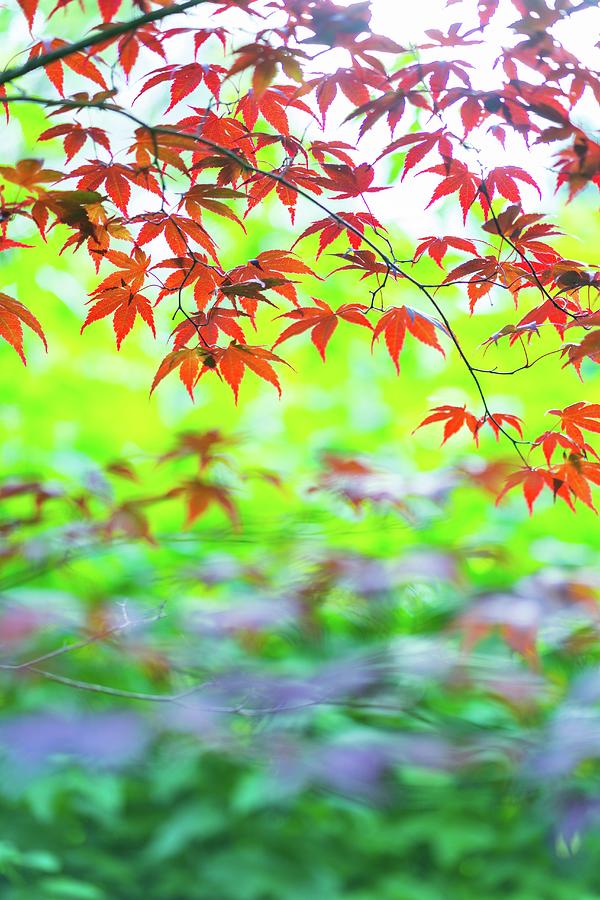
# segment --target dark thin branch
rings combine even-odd
[[[578,5],[566,10],[562,10],[561,13],[562,18],[566,18],[578,12],[583,11],[586,9],[595,8],[597,5],[597,0],[582,0]]]
[[[510,286],[494,280],[493,278],[484,278],[468,279],[459,279],[454,281],[437,283],[438,284],[422,284],[425,288],[438,290],[444,288],[463,284],[470,285],[488,283],[494,287],[498,287],[504,290],[510,290]]]
[[[511,443],[526,466],[527,462],[519,446],[519,442],[498,422],[494,419],[478,376],[468,358],[445,313],[427,287],[403,269],[381,249],[379,245],[367,237],[358,228],[347,221],[312,194],[292,182],[277,172],[265,170],[251,163],[236,152],[200,135],[183,132],[167,126],[152,126],[130,112],[113,103],[100,101],[49,100],[45,98],[23,95],[2,98],[2,102],[27,102],[48,106],[77,109],[88,108],[117,113],[151,134],[162,134],[168,136],[186,137],[211,149],[236,162],[242,170],[269,178],[291,190],[324,213],[333,221],[349,232],[357,236],[367,246],[374,251],[391,272],[405,279],[424,294],[439,316],[449,337],[456,348],[474,383],[483,406],[486,419],[492,421],[498,429]]]
[[[576,313],[572,313],[559,304],[541,281],[532,263],[528,257],[506,234],[502,229],[499,221],[494,211],[489,193],[485,182],[485,178],[482,177],[480,192],[486,199],[492,219],[496,227],[498,234],[512,249],[520,258],[530,271],[536,284],[543,295],[558,310],[568,316],[576,320],[582,317]]]
[[[80,40],[63,46],[35,58],[29,60],[21,66],[8,69],[0,74],[0,85],[4,85],[17,79],[32,71],[42,68],[51,63],[59,61],[71,55],[109,41],[120,36],[134,31],[141,26],[164,19],[169,16],[183,13],[188,10],[212,0],[188,0],[184,3],[163,7],[123,23],[115,23]]]
[[[483,374],[506,375],[513,375],[530,368],[543,359],[561,352],[562,347],[554,350],[544,353],[532,360],[527,362],[520,366],[512,370],[503,371],[496,369],[491,369],[475,368],[475,371]]]

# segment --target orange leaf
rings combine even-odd
[[[290,318],[296,320],[284,330],[275,343],[274,347],[291,337],[311,329],[311,339],[325,363],[325,353],[327,345],[338,324],[340,318],[352,323],[361,325],[370,329],[373,328],[363,312],[368,308],[362,304],[343,304],[335,311],[324,301],[314,298],[317,305],[294,310],[283,314],[277,318]]]
[[[372,344],[383,334],[389,354],[398,372],[400,371],[399,362],[399,356],[402,349],[407,331],[411,333],[419,341],[436,349],[444,355],[444,352],[437,339],[435,331],[437,327],[445,332],[443,326],[438,322],[406,306],[391,308],[380,318],[374,330]]]
[[[44,332],[39,322],[30,310],[21,303],[5,294],[0,292],[0,337],[4,338],[16,351],[25,365],[26,361],[23,348],[23,336],[22,323],[30,328],[42,341],[47,351],[47,344]]]

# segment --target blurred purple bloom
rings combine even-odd
[[[597,823],[600,818],[600,797],[596,796],[572,795],[562,799],[559,818],[556,828],[557,837],[561,838],[568,849],[573,850],[576,841],[580,834]]]
[[[347,794],[355,794],[377,798],[384,775],[391,767],[406,765],[444,770],[454,767],[459,760],[459,755],[448,743],[431,735],[405,734],[389,737],[369,736],[310,746],[292,742],[288,739],[282,740],[269,748],[276,777],[290,790],[297,791],[312,783],[320,783]]]
[[[225,606],[205,605],[199,609],[196,607],[188,620],[188,627],[205,634],[214,635],[223,635],[243,631],[251,631],[258,632],[283,625],[293,620],[298,615],[298,605],[291,600],[258,598],[253,597],[236,603],[231,603]]]
[[[600,699],[600,667],[595,667],[587,671],[574,680],[569,696],[569,701],[578,704],[592,704],[597,703]]]
[[[295,792],[303,789],[311,783],[319,783],[349,794],[376,795],[379,782],[392,761],[392,752],[385,742],[374,739],[366,739],[312,746],[284,739],[269,748],[275,777],[289,790]]]
[[[552,778],[564,775],[573,770],[582,760],[600,757],[600,714],[593,709],[581,707],[565,707],[554,718],[547,733],[541,736],[539,749],[534,752],[528,767],[535,777]]]
[[[38,767],[54,756],[63,755],[75,757],[78,761],[106,766],[116,766],[124,764],[139,756],[149,741],[150,729],[140,717],[127,712],[78,714],[71,716],[46,713],[24,715],[0,722],[0,746],[12,762],[24,767]]]
[[[332,744],[314,753],[309,765],[307,773],[310,778],[328,784],[332,787],[345,793],[369,794],[373,792],[381,778],[392,762],[392,754],[386,744],[373,741]]]

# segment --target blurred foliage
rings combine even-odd
[[[25,495],[6,496],[19,482],[4,482],[6,548],[19,545],[19,553],[5,557],[0,635],[7,659],[29,660],[89,637],[90,643],[39,665],[60,675],[142,693],[185,693],[198,678],[209,686],[168,708],[78,691],[23,673],[4,673],[0,743],[4,748],[0,805],[7,825],[0,848],[1,895],[10,898],[223,898],[227,900],[318,898],[543,898],[597,897],[600,885],[595,866],[597,773],[593,706],[598,664],[593,597],[595,550],[584,538],[517,544],[512,531],[523,511],[517,504],[498,514],[456,469],[428,473],[369,470],[355,458],[328,457],[301,484],[277,486],[263,470],[238,468],[239,459],[256,462],[256,445],[216,443],[202,475],[232,492],[240,509],[241,529],[237,531],[218,507],[183,532],[181,496],[148,510],[149,543],[145,527],[132,531],[114,514],[146,488],[169,494],[173,479],[187,478],[197,461],[193,442],[172,437],[170,458],[121,461],[103,470],[88,457],[86,470],[31,483]],[[52,484],[41,519],[23,525],[29,503]],[[211,714],[214,705],[238,705],[258,709],[257,715]],[[540,625],[533,658],[527,629],[532,605]],[[471,653],[460,653],[457,628],[478,644]],[[104,640],[104,631],[128,621],[138,624]],[[492,601],[491,629],[476,631],[485,621],[486,599]],[[106,520],[117,528],[106,538]],[[74,508],[69,498],[88,498]]]
[[[471,900],[475,897],[559,900],[591,900],[600,896],[600,882],[595,861],[599,845],[597,837],[586,840],[584,851],[574,858],[552,848],[549,812],[531,797],[514,790],[508,782],[486,783],[485,779],[447,784],[387,784],[385,801],[373,807],[328,793],[308,792],[292,800],[274,797],[261,773],[230,765],[217,757],[171,752],[156,756],[129,774],[93,776],[71,771],[37,782],[18,800],[4,799],[2,811],[11,824],[10,839],[0,844],[0,863],[6,900],[28,900],[32,897],[104,900],[116,898],[165,900],[226,898],[230,900],[300,900],[311,895],[327,900],[387,898],[394,900]]]

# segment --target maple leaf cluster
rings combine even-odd
[[[600,359],[599,274],[594,265],[563,257],[556,245],[561,231],[542,212],[525,208],[543,197],[533,173],[513,163],[510,147],[518,140],[532,152],[554,147],[556,185],[570,201],[587,186],[600,188],[600,144],[580,126],[576,106],[582,97],[600,102],[600,76],[560,43],[553,29],[566,17],[590,10],[587,0],[505,2],[519,17],[511,26],[515,41],[498,50],[493,84],[484,85],[468,55],[475,46],[493,47],[493,22],[501,1],[450,0],[448,7],[462,6],[461,21],[427,32],[419,46],[408,48],[371,30],[369,3],[341,6],[330,0],[232,0],[138,3],[140,15],[128,21],[120,0],[99,0],[94,28],[79,41],[53,34],[58,13],[74,1],[60,0],[47,16],[35,0],[18,0],[32,34],[43,24],[47,37],[29,43],[26,62],[0,75],[0,98],[8,120],[14,103],[38,103],[48,119],[30,156],[0,165],[0,251],[36,252],[19,238],[27,223],[44,241],[55,228],[66,234],[63,249],[86,250],[99,276],[82,329],[110,317],[118,350],[139,320],[155,335],[163,327],[158,312],[175,319],[169,351],[158,366],[150,391],[175,372],[192,398],[203,376],[218,377],[230,387],[236,402],[248,371],[281,390],[281,367],[291,363],[273,350],[308,333],[322,360],[338,326],[370,333],[371,348],[384,345],[398,374],[406,337],[443,354],[458,353],[484,407],[477,413],[453,406],[437,407],[421,424],[444,422],[444,440],[464,427],[477,444],[485,430],[511,443],[521,462],[500,493],[522,484],[529,507],[545,487],[572,506],[575,498],[594,509],[589,484],[598,484],[596,452],[578,433],[562,425],[536,439],[527,439],[516,415],[490,409],[481,380],[499,370],[476,367],[437,297],[442,288],[462,291],[472,314],[495,294],[507,292],[518,316],[485,341],[485,348],[522,347],[529,368],[528,347],[543,329],[556,335],[556,355],[583,377]],[[434,184],[428,206],[442,202],[459,205],[465,234],[431,234],[421,239],[408,262],[399,263],[385,225],[370,207],[381,191],[398,189],[418,173]],[[281,205],[295,229],[298,214],[315,216],[298,231],[293,244],[243,252],[253,217],[264,215],[265,203]],[[23,325],[47,340],[26,299],[1,294],[0,333],[25,362]],[[329,283],[340,270],[352,271],[366,296],[332,305],[317,266],[335,244],[343,264],[326,276]],[[219,239],[222,220],[240,229],[234,266],[227,262]],[[506,164],[489,167],[476,145],[489,137],[505,150]],[[361,139],[371,131],[383,147],[375,159],[361,159]],[[401,168],[399,184],[385,184],[385,166],[391,157]],[[61,145],[62,164],[52,169],[39,155]],[[430,258],[444,273],[433,286],[423,275]],[[282,330],[266,343],[263,337],[268,312]],[[48,82],[40,94],[26,93],[35,72]],[[111,120],[130,130],[125,145],[108,127]],[[209,11],[208,23],[184,13],[196,5]],[[546,468],[529,461],[536,450],[544,454]],[[265,26],[265,13],[276,12],[276,25]],[[154,103],[155,113],[142,116],[143,104]],[[319,67],[326,55],[335,63]]]

